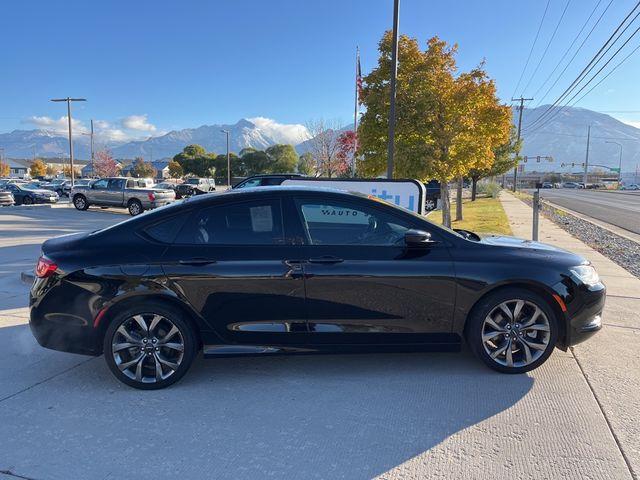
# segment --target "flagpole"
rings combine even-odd
[[[357,45],[356,50],[356,63],[355,68],[356,72],[355,79],[355,93],[354,116],[354,152],[352,160],[352,176],[356,176],[356,161],[357,139],[358,113],[359,89],[360,76],[361,74],[360,69],[359,48]]]

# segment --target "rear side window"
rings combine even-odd
[[[163,243],[172,243],[183,224],[184,224],[186,217],[184,214],[179,216],[174,216],[155,223],[143,230],[148,236],[157,241]]]
[[[227,205],[220,205],[207,208],[195,212],[178,236],[177,243],[200,245],[204,244],[213,245],[278,245],[284,243],[284,237],[280,202],[276,200],[260,200]]]

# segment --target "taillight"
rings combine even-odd
[[[45,256],[41,256],[38,260],[35,270],[35,273],[38,278],[45,278],[50,276],[57,270],[58,266],[52,261]]]
[[[151,193],[148,193],[148,197],[150,201],[155,201],[155,196],[153,192],[149,192]]]

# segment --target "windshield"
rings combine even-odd
[[[199,179],[195,179],[191,178],[193,179],[187,179],[185,183],[187,184],[194,185],[198,185],[200,183]]]

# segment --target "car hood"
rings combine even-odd
[[[51,196],[52,195],[56,193],[51,191],[52,190],[42,189],[24,189],[24,191],[36,194],[43,195]]]
[[[545,243],[508,236],[487,236],[481,238],[481,243],[489,245],[537,250],[542,251],[549,251],[565,253],[571,253],[567,251]]]

